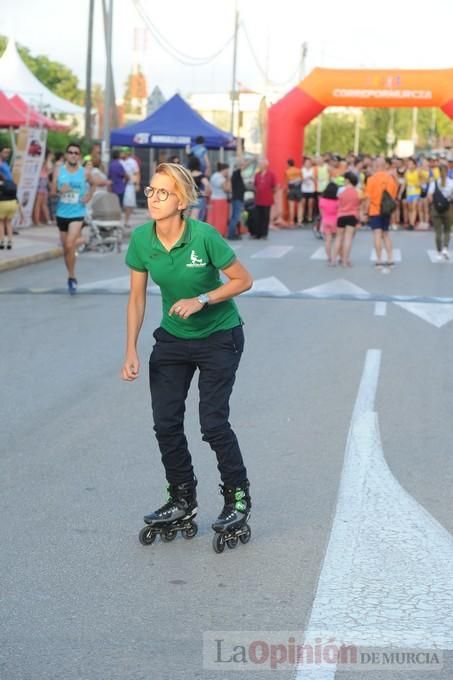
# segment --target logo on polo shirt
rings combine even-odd
[[[191,262],[186,264],[186,267],[191,267],[189,268],[198,267],[204,267],[208,264],[207,263],[203,261],[203,259],[197,256],[196,250],[192,250],[191,253],[190,258]]]

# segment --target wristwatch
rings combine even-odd
[[[203,307],[204,307],[209,304],[209,298],[208,294],[204,293],[203,293],[198,296],[197,295],[197,299]]]

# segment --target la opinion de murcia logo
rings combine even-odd
[[[191,268],[198,267],[206,267],[207,263],[203,261],[203,259],[197,256],[196,251],[192,249],[190,256],[190,263],[187,263],[186,266]]]

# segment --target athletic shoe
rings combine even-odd
[[[449,253],[447,248],[445,246],[442,250],[442,254],[445,259],[448,260],[450,259]]]
[[[67,284],[68,286],[68,290],[70,295],[75,295],[77,291],[77,280],[74,278],[68,278]]]

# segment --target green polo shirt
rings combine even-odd
[[[217,331],[230,329],[242,323],[235,301],[230,300],[207,306],[187,319],[183,319],[176,314],[169,316],[168,311],[177,300],[191,298],[214,290],[222,285],[219,271],[234,263],[235,253],[217,230],[207,224],[187,217],[185,230],[179,241],[168,252],[157,237],[153,220],[138,227],[133,231],[126,256],[126,263],[130,268],[142,272],[149,272],[152,279],[161,289],[163,314],[161,325],[165,330],[177,337],[187,339],[204,338]]]

